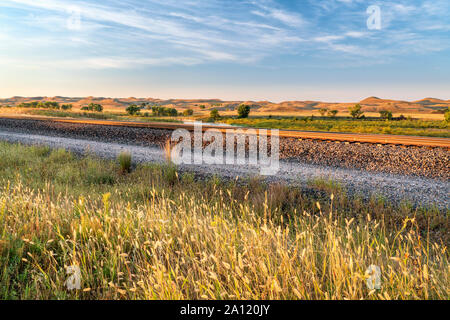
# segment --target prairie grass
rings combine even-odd
[[[255,179],[239,183],[215,178],[201,182],[188,172],[179,176],[175,166],[141,165],[127,175],[120,174],[120,165],[116,162],[96,159],[90,156],[79,158],[66,151],[0,143],[0,298],[5,299],[449,299],[448,213],[433,209],[412,209],[407,206],[395,206],[376,199],[368,202],[349,198],[344,191],[320,199],[306,194],[300,189],[277,184],[266,185]],[[66,266],[79,265],[82,275],[81,290],[68,291],[65,287]],[[372,264],[382,267],[382,290],[368,291],[365,270]],[[174,174],[176,179],[168,180]]]
[[[128,173],[131,172],[132,160],[132,155],[128,152],[123,152],[119,154],[118,159],[119,164],[122,172],[124,173]]]
[[[335,132],[367,133],[372,134],[387,134],[442,137],[450,138],[450,124],[443,121],[431,120],[404,120],[396,121],[374,120],[352,120],[344,118],[326,119],[318,117],[311,119],[311,117],[276,117],[272,118],[264,117],[252,117],[245,119],[224,118],[220,121],[230,124],[245,126],[262,128],[304,130]]]
[[[151,122],[170,122],[177,123],[182,122],[176,118],[159,117],[149,116],[131,116],[126,113],[122,112],[102,112],[100,113],[96,112],[72,111],[50,110],[34,109],[30,110],[26,109],[27,110],[19,110],[21,113],[38,116],[56,117],[67,118],[81,118],[94,119],[107,120],[128,121]]]
[[[253,116],[243,119],[238,119],[232,116],[223,116],[219,122],[240,126],[273,129],[300,130],[305,130],[331,132],[366,133],[371,134],[388,134],[439,137],[443,137],[450,138],[450,124],[444,121],[419,119],[413,119],[394,121],[387,121],[375,118],[357,119],[351,119],[344,117],[328,118],[304,116]],[[101,113],[53,110],[26,110],[20,111],[26,114],[43,116],[58,117],[89,118],[107,120],[137,121],[142,122],[163,122],[182,123],[181,119],[177,118],[173,118],[149,116],[130,116],[125,113],[115,112],[105,112]],[[196,120],[210,121],[209,117],[202,115]]]

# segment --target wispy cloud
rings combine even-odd
[[[207,0],[179,1],[173,0],[160,1],[156,0],[111,0],[102,2],[66,0],[1,0],[0,6],[10,14],[7,31],[0,31],[0,37],[9,41],[1,41],[0,50],[14,54],[26,45],[40,50],[38,57],[40,64],[46,56],[50,62],[55,60],[55,54],[69,54],[64,49],[76,47],[75,51],[70,52],[70,61],[79,61],[85,68],[135,68],[139,66],[194,65],[205,63],[230,63],[253,64],[284,54],[314,57],[319,54],[323,60],[328,52],[332,62],[338,53],[344,59],[357,56],[363,57],[376,56],[386,59],[401,55],[409,50],[417,54],[445,50],[450,26],[443,17],[450,12],[448,0],[420,0],[376,1],[382,9],[383,28],[379,31],[368,30],[366,26],[366,8],[368,4],[366,0],[306,0],[302,6],[285,1],[267,0],[231,1]],[[77,30],[68,29],[68,21],[75,8],[80,11],[81,27]],[[23,53],[23,59],[33,60],[29,53]],[[69,66],[66,59],[59,64]]]
[[[270,24],[271,21],[249,21],[245,15],[231,17],[218,15],[217,10],[192,13],[186,9],[186,4],[181,4],[169,1],[166,5],[161,4],[153,11],[151,6],[139,11],[141,3],[137,1],[120,2],[111,1],[100,4],[84,1],[40,0],[4,0],[0,5],[6,7],[10,6],[32,12],[39,12],[39,15],[32,15],[23,20],[23,24],[35,23],[42,29],[52,30],[56,33],[64,31],[69,34],[70,30],[65,30],[67,21],[73,8],[79,10],[81,18],[80,36],[76,38],[80,43],[84,41],[87,43],[98,37],[101,46],[122,45],[115,43],[118,33],[122,35],[120,40],[132,50],[139,51],[138,45],[151,47],[152,43],[143,43],[151,38],[154,42],[158,41],[158,50],[165,55],[170,51],[179,54],[180,59],[190,56],[194,60],[199,62],[216,61],[224,61],[247,62],[255,59],[247,58],[258,50],[261,57],[267,54],[277,46],[291,45],[301,40],[290,31],[279,26]],[[283,11],[264,7],[268,16],[291,25],[297,25],[301,21],[296,16]],[[154,57],[159,61],[167,61],[161,57]],[[245,8],[250,11],[254,6],[250,5]],[[152,50],[149,55],[155,55],[156,51]],[[124,35],[128,35],[128,39],[124,39]],[[150,4],[157,4],[150,0]]]

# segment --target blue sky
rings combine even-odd
[[[369,96],[413,100],[430,96],[450,100],[450,0],[400,0],[396,1],[354,0],[241,0],[109,0],[105,1],[45,0],[0,0],[0,97],[42,95],[179,98],[208,98],[266,100],[276,101],[294,100],[356,101]],[[380,29],[369,29],[367,23],[370,15],[367,11],[368,6],[379,6],[381,22]]]

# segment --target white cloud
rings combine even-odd
[[[293,13],[274,7],[272,3],[270,2],[266,6],[267,1],[263,1],[260,0],[256,1],[252,1],[252,5],[253,4],[260,9],[254,11],[253,9],[252,14],[267,18],[271,18],[279,21],[289,26],[295,27],[299,27],[305,25],[305,20],[301,16],[301,15],[297,13]],[[272,4],[272,6],[268,5]]]
[[[350,32],[346,32],[345,35],[346,36],[354,38],[361,38],[367,36],[367,33],[366,32],[354,31],[348,31]]]
[[[174,0],[120,1],[111,0],[102,2],[66,0],[1,0],[0,7],[12,7],[25,10],[25,19],[14,20],[13,28],[25,25],[29,27],[24,34],[14,38],[14,33],[0,32],[0,38],[9,37],[8,43],[18,51],[27,46],[36,49],[53,50],[78,49],[70,52],[72,59],[79,59],[81,65],[93,68],[131,68],[137,65],[187,65],[216,62],[254,63],[266,57],[279,54],[323,55],[328,54],[329,58],[380,55],[385,59],[410,51],[419,52],[445,49],[443,38],[422,31],[449,31],[449,24],[434,17],[423,17],[418,14],[424,12],[430,15],[441,15],[448,10],[449,5],[447,0],[426,1],[420,6],[404,0],[383,2],[382,7],[383,30],[375,33],[365,29],[366,13],[363,0],[339,0],[309,1],[313,9],[310,15],[294,12],[275,0],[237,1],[232,9],[221,1],[207,0],[178,1]],[[65,29],[69,9],[77,5],[81,10],[82,27],[79,33]],[[0,49],[10,50],[3,40]],[[431,43],[436,44],[432,49],[426,49]],[[131,61],[123,57],[136,57]]]
[[[345,38],[344,36],[332,35],[328,35],[326,36],[322,36],[314,38],[314,41],[328,43],[334,42],[338,40],[341,40]]]

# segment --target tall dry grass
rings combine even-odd
[[[198,181],[192,173],[178,173],[176,166],[137,166],[130,174],[122,175],[120,165],[115,161],[98,160],[90,156],[79,158],[64,150],[52,150],[47,147],[30,147],[0,143],[0,299],[418,299],[449,299],[449,212],[413,209],[409,205],[393,206],[381,199],[368,201],[349,197],[339,185],[329,181],[313,181],[310,185],[328,196],[316,198],[303,190],[283,185],[264,185],[258,178],[244,181],[221,181],[218,177]],[[382,290],[371,291],[367,290],[365,270],[371,265],[379,265],[382,271]],[[75,265],[80,267],[82,277],[81,290],[69,291],[64,284],[67,279],[66,268]]]
[[[405,219],[403,227],[395,232],[388,231],[382,221],[377,221],[368,216],[359,220],[343,218],[334,210],[313,215],[297,211],[289,222],[275,223],[266,200],[264,215],[259,215],[245,202],[237,202],[230,192],[215,190],[222,201],[209,202],[182,192],[176,200],[169,199],[163,192],[152,191],[148,201],[134,208],[126,203],[111,202],[111,194],[105,194],[101,204],[83,196],[74,202],[61,195],[52,200],[45,192],[37,193],[18,184],[13,187],[7,186],[0,191],[0,255],[2,259],[0,293],[3,298],[40,299],[70,298],[83,299],[449,299],[449,268],[448,249],[441,244],[431,243],[419,235],[414,219]],[[82,273],[82,290],[70,292],[65,289],[65,267],[78,265]],[[365,270],[372,264],[380,266],[382,271],[382,290],[367,290]]]

